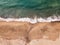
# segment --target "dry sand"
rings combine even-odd
[[[0,21],[0,45],[60,45],[60,36],[59,38],[60,32],[60,22],[42,22],[33,24],[28,22],[20,22],[12,21],[10,22]]]

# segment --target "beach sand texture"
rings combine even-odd
[[[60,33],[60,22],[59,21],[53,22],[41,22],[32,24],[32,23],[27,22],[23,22],[19,21],[21,22],[13,21],[8,22],[4,21],[0,21],[0,45],[60,45],[60,35],[59,37]]]

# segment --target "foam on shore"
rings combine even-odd
[[[51,17],[43,18],[42,17],[38,18],[36,17],[32,19],[33,18],[27,18],[29,17],[23,18],[1,18],[0,16],[0,21],[4,21],[8,22],[13,21],[19,21],[26,22],[24,21],[32,23],[43,22],[49,22],[56,21],[60,21],[60,16],[56,17],[58,16],[49,16]]]

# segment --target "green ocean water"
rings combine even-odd
[[[0,17],[6,17],[4,18],[10,17],[14,18],[25,17],[35,17],[33,16],[42,17],[47,17],[53,15],[60,15],[60,0],[0,0]]]

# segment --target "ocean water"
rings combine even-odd
[[[25,17],[29,17],[33,18],[37,16],[38,17],[45,17],[43,18],[48,17],[54,15],[59,16],[60,14],[60,0],[0,0],[0,17],[7,18],[16,18]]]

